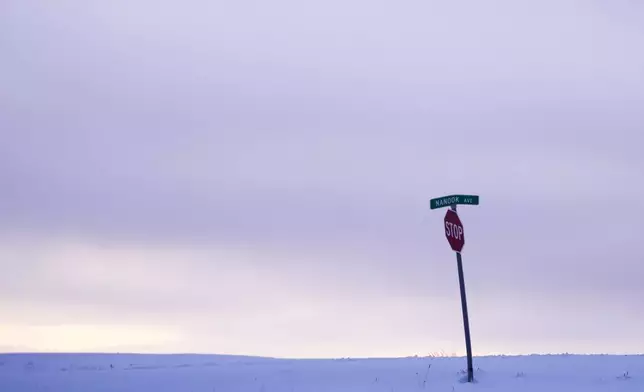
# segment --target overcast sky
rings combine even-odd
[[[480,194],[480,206],[458,208],[467,239],[463,253],[474,354],[547,352],[620,353],[644,351],[644,257],[642,251],[644,216],[644,5],[636,1],[371,1],[80,1],[2,0],[0,12],[0,351],[92,351],[203,352],[299,357],[392,356],[441,353],[465,353],[455,257],[443,235],[444,210],[429,210],[429,198],[455,193]]]

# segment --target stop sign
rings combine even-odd
[[[445,233],[447,239],[452,249],[456,252],[461,252],[465,242],[464,237],[464,232],[463,225],[455,211],[448,209],[444,219]]]

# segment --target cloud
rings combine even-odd
[[[505,333],[548,300],[569,329],[578,323],[561,303],[565,300],[589,303],[623,320],[630,316],[608,304],[629,303],[641,295],[637,257],[644,188],[637,180],[644,167],[641,157],[644,55],[638,50],[644,31],[635,20],[643,8],[629,3],[547,2],[519,5],[513,2],[463,6],[411,1],[396,6],[364,1],[302,5],[296,1],[185,3],[181,6],[147,1],[105,4],[68,1],[52,6],[8,2],[0,19],[0,49],[7,54],[0,77],[0,182],[0,265],[11,272],[0,277],[3,309],[15,323],[68,324],[71,319],[95,326],[122,317],[137,325],[178,325],[187,336],[206,336],[217,324],[217,342],[208,347],[253,353],[250,335],[261,353],[278,350],[258,337],[310,344],[313,352],[334,352],[350,344],[348,333],[379,325],[355,352],[369,352],[373,340],[388,340],[387,353],[423,340],[420,326],[441,319],[432,342],[460,342],[458,303],[453,256],[442,237],[441,212],[428,211],[428,198],[451,193],[480,193],[482,205],[459,210],[466,227],[465,264],[471,299],[490,312],[510,296],[513,318],[499,330]],[[191,339],[171,347],[200,347]],[[346,320],[340,327],[320,322],[329,319]],[[337,346],[317,344],[333,335]],[[406,341],[395,332],[405,328],[411,331]],[[481,315],[480,323],[494,325],[493,317]],[[388,312],[403,320],[387,325]],[[550,328],[545,310],[538,325]],[[512,347],[490,331],[499,346]],[[347,321],[360,310],[363,319]],[[268,325],[259,335],[254,324]]]

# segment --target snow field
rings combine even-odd
[[[474,358],[476,384],[463,383],[465,358],[433,358],[422,357],[394,359],[337,359],[333,360],[279,359],[233,356],[207,355],[65,354],[0,354],[0,392],[90,392],[94,391],[145,392],[300,392],[335,391],[339,392],[472,391],[543,391],[548,392],[567,391],[631,391],[644,392],[644,356],[611,356],[607,355],[585,356],[568,355],[500,356]]]

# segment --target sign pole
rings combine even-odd
[[[449,207],[444,218],[444,226],[446,238],[451,248],[456,254],[458,272],[464,329],[467,355],[467,382],[474,382],[471,343],[468,312],[462,259],[461,253],[465,243],[464,228],[462,223],[457,213],[457,205],[479,205],[479,195],[453,194],[436,198],[430,199],[430,209],[433,210],[445,207]]]
[[[472,354],[468,312],[466,295],[461,252],[456,252],[457,265],[458,269],[460,292],[464,327],[467,357],[467,364],[468,382],[473,382],[473,369]],[[457,205],[453,203],[450,207],[450,209],[456,212],[457,210]]]

